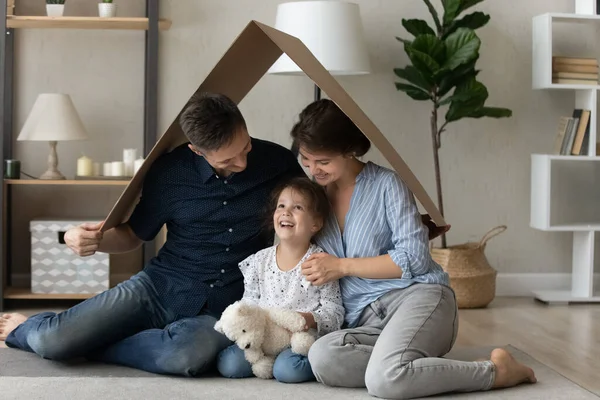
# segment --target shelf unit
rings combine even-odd
[[[52,29],[139,30],[145,34],[143,138],[143,157],[147,156],[157,140],[157,119],[158,95],[157,90],[158,72],[159,30],[168,30],[171,26],[171,20],[159,18],[159,0],[145,0],[145,16],[137,18],[59,17],[7,15],[8,0],[0,0],[0,85],[0,120],[1,124],[0,151],[4,159],[12,158],[13,112],[13,104],[14,92],[13,87],[14,37],[18,29]],[[2,209],[0,216],[0,304],[0,311],[4,310],[4,303],[6,299],[54,300],[58,299],[81,300],[94,296],[86,294],[33,294],[30,290],[11,286],[10,268],[11,264],[10,243],[11,211],[11,187],[25,185],[76,186],[125,186],[130,182],[123,180],[63,180],[57,181],[25,179],[11,180],[5,179],[0,188],[0,198]],[[143,255],[143,265],[155,254],[155,242],[151,241],[144,244]],[[15,7],[18,15],[18,1]]]
[[[576,0],[575,14],[557,13],[548,13],[534,17],[532,23],[532,89],[537,90],[570,90],[575,92],[575,108],[591,110],[588,154],[576,156],[567,155],[531,154],[531,181],[530,226],[537,230],[553,232],[571,232],[573,236],[571,289],[562,291],[542,291],[534,292],[535,298],[545,303],[600,303],[600,293],[594,289],[594,246],[595,232],[600,231],[600,213],[597,208],[600,203],[600,156],[596,155],[597,131],[597,110],[599,85],[569,84],[552,84],[553,28],[555,24],[600,24],[600,15],[596,15],[596,0]]]

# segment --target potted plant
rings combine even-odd
[[[440,172],[439,152],[442,136],[449,124],[465,118],[480,118],[484,117],[501,118],[512,116],[512,111],[506,108],[489,107],[485,104],[488,97],[488,91],[485,85],[477,80],[479,70],[476,69],[481,42],[475,31],[488,23],[491,16],[479,11],[461,16],[466,10],[484,0],[442,0],[442,18],[430,0],[423,0],[431,16],[434,26],[430,26],[425,20],[415,19],[402,19],[402,25],[412,37],[408,38],[396,37],[403,45],[410,62],[406,67],[394,69],[395,75],[403,81],[395,83],[396,88],[415,100],[429,102],[432,108],[429,120],[429,125],[432,141],[438,205],[440,213],[444,214],[442,188]],[[479,283],[485,284],[485,290],[482,285],[477,291],[492,291],[492,299],[495,288],[495,271],[487,263],[483,254],[485,244],[493,234],[503,231],[506,227],[502,226],[493,229],[485,235],[480,243],[470,243],[448,247],[444,233],[441,237],[441,249],[432,248],[433,256],[449,273],[455,284],[459,274],[473,278]],[[486,305],[490,300],[489,295],[483,295],[468,304]],[[464,295],[474,296],[473,287],[469,286]],[[456,293],[459,303],[467,304],[466,299],[461,299],[461,293]],[[446,109],[442,115],[442,108]]]
[[[46,6],[47,16],[54,17],[58,17],[63,16],[64,12],[64,6],[65,0],[46,0]]]
[[[102,0],[102,2],[98,4],[98,9],[100,18],[101,17],[108,18],[117,16],[116,15],[117,7],[116,3],[115,5],[112,0]]]

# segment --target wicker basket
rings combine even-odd
[[[434,260],[450,275],[450,285],[456,293],[457,304],[459,308],[479,308],[486,307],[495,297],[497,271],[491,267],[484,253],[487,241],[506,230],[506,226],[502,225],[492,229],[484,235],[479,243],[470,242],[458,245],[450,246],[444,249],[433,247],[430,251]]]

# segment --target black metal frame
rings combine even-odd
[[[158,78],[159,0],[146,0],[146,16],[149,20],[148,28],[145,34],[145,65],[144,88],[144,131],[143,152],[145,158],[157,141],[158,89]],[[5,160],[11,158],[13,153],[13,105],[14,93],[13,89],[14,41],[14,30],[7,28],[7,0],[0,0],[0,70],[0,121],[2,131],[0,135],[0,152]],[[0,184],[0,204],[6,213],[0,211],[0,311],[4,311],[4,288],[10,285],[10,218],[11,194],[10,185]],[[143,255],[144,265],[155,253],[155,241],[151,241],[144,244]],[[7,227],[7,237],[4,239],[4,226],[5,222]],[[2,247],[6,238],[6,248]]]

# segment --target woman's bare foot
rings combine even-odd
[[[533,383],[538,382],[532,369],[516,361],[510,353],[503,349],[499,348],[493,350],[491,354],[491,361],[496,365],[496,370],[495,381],[492,388],[503,388],[515,386],[522,383]]]
[[[0,341],[4,341],[7,337],[17,326],[26,321],[27,317],[21,314],[15,313],[9,314],[3,314],[0,318]]]

